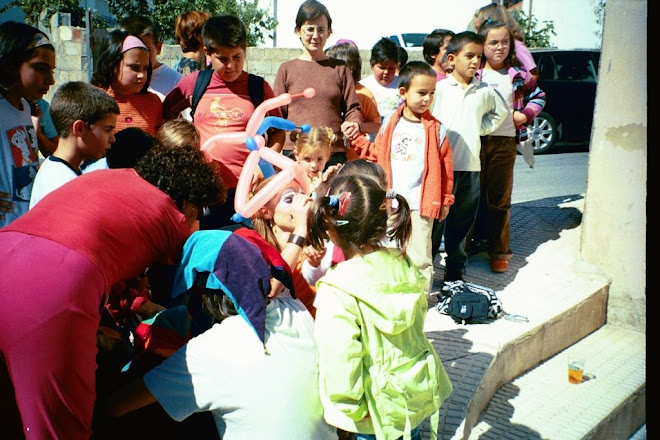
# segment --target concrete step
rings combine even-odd
[[[475,255],[470,258],[466,280],[494,288],[506,312],[527,317],[527,322],[510,321],[502,318],[483,324],[462,325],[454,323],[451,317],[438,313],[431,302],[425,325],[425,332],[437,350],[454,386],[453,392],[442,406],[439,433],[441,439],[467,440],[478,434],[487,407],[498,391],[528,371],[532,371],[592,334],[596,334],[606,324],[608,292],[611,281],[608,276],[579,258],[581,200],[571,198],[562,201],[546,200],[517,206],[512,222],[512,248],[517,250],[506,274],[493,274],[489,269],[487,256]],[[612,416],[597,420],[574,418],[572,424],[590,424],[594,430]],[[443,264],[442,254],[435,260],[436,277],[441,278]],[[429,438],[428,423],[423,423],[421,429],[423,438]],[[562,384],[569,385],[566,378],[566,363],[564,359]],[[498,416],[507,420],[513,415],[509,405],[509,413],[504,412]],[[530,438],[563,438],[543,435],[535,436],[529,430]],[[584,389],[593,385],[595,381],[581,385],[576,389]],[[555,393],[554,386],[551,390],[541,389],[539,393]],[[434,287],[440,288],[437,278]],[[592,349],[604,349],[597,346]]]
[[[442,439],[468,439],[474,427],[492,398],[500,388],[522,374],[556,355],[602,327],[606,321],[608,280],[588,266],[577,263],[565,270],[563,278],[550,280],[538,273],[534,279],[526,279],[522,271],[509,286],[497,293],[503,304],[505,311],[525,316],[529,322],[512,321],[501,318],[487,323],[466,325],[457,324],[448,316],[440,313],[433,307],[428,311],[425,330],[437,351],[453,383],[453,392],[442,406],[439,434]],[[426,429],[424,424],[421,429],[423,434]]]
[[[494,395],[477,425],[472,430],[468,440],[487,439],[630,439],[646,421],[645,403],[646,397],[646,336],[642,333],[607,325],[505,385]],[[570,384],[567,379],[567,362],[568,352],[578,352],[585,358],[585,381],[578,385]]]

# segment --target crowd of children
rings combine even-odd
[[[526,138],[526,127],[545,106],[545,93],[537,87],[534,68],[515,22],[501,5],[490,5],[476,11],[473,31],[434,30],[423,40],[424,61],[407,61],[407,52],[385,37],[371,47],[371,74],[363,78],[360,53],[354,42],[344,39],[325,50],[333,26],[329,10],[317,0],[304,0],[296,14],[294,31],[302,43],[302,56],[280,64],[273,84],[244,70],[248,32],[234,15],[213,16],[203,11],[183,12],[176,20],[175,35],[184,55],[175,69],[160,62],[161,28],[147,17],[129,16],[101,42],[91,84],[79,81],[58,84],[50,104],[42,99],[54,82],[57,51],[43,31],[12,21],[0,24],[0,254],[0,320],[0,407],[12,420],[5,432],[25,438],[84,438],[145,432],[145,417],[163,417],[181,421],[198,412],[211,414],[197,428],[181,425],[197,438],[421,439],[419,424],[430,417],[432,439],[437,432],[439,408],[453,390],[448,375],[423,329],[434,278],[433,262],[445,240],[445,282],[466,279],[468,254],[480,246],[490,255],[492,272],[505,272],[514,253],[509,246],[510,207],[516,144]],[[248,167],[247,127],[263,101],[285,94],[300,94],[313,87],[315,95],[262,113],[298,127],[288,132],[274,125],[263,134],[260,146],[289,157],[298,171]],[[293,176],[239,224],[237,189],[247,175],[250,198],[280,181],[285,172]],[[147,348],[141,322],[154,326],[158,316],[172,328],[149,334],[150,351],[161,353],[144,369],[121,367]],[[181,432],[172,424],[160,424],[163,434]],[[158,401],[160,410],[140,413]]]

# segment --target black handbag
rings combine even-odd
[[[502,303],[492,289],[472,283],[468,283],[461,281],[447,282],[444,284],[436,307],[439,312],[451,316],[455,322],[465,324],[485,322],[489,319],[495,319],[499,317],[503,314]]]

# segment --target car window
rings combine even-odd
[[[424,39],[427,34],[417,33],[403,33],[402,36],[405,47],[422,47]]]
[[[537,62],[537,68],[540,80],[555,80],[557,75],[556,74],[556,67],[552,55],[541,55],[536,62]]]
[[[562,80],[593,82],[597,82],[596,71],[592,58],[589,53],[578,52],[574,53],[556,54],[555,58],[555,62],[557,66],[557,79]]]

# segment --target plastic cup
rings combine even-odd
[[[585,363],[584,359],[578,356],[573,355],[569,355],[568,360],[568,379],[569,383],[574,384],[579,384],[583,382],[583,376]]]

